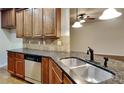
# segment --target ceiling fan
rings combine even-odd
[[[96,18],[91,17],[84,13],[80,14],[78,14],[78,8],[76,8],[76,17],[75,15],[76,19],[75,17],[76,21],[73,23],[72,27],[75,28],[79,28],[83,26],[83,24],[81,23],[90,22],[92,21],[90,20],[95,20]]]
[[[80,23],[83,23],[89,21],[95,20],[96,18],[90,16],[85,13],[83,13],[78,15],[77,16],[78,20],[79,18]]]

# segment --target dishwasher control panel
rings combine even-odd
[[[37,62],[41,62],[42,58],[41,56],[33,55],[29,54],[25,54],[24,57],[25,60],[28,60]]]

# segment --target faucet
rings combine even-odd
[[[109,59],[106,57],[104,57],[104,66],[107,67],[108,67],[107,63]]]
[[[90,61],[94,61],[94,50],[89,47],[88,46],[87,54],[89,55],[90,53]]]

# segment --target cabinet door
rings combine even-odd
[[[52,37],[56,36],[56,9],[52,8],[44,8],[43,11],[43,27],[44,35],[50,37],[48,36]]]
[[[41,63],[42,67],[41,66],[42,69],[42,83],[45,84],[49,84],[49,58],[43,58],[42,61],[42,65]]]
[[[73,84],[73,83],[64,73],[63,78],[63,84]]]
[[[24,18],[24,12],[23,11],[19,11],[17,12],[16,13],[16,35],[18,38],[23,37],[23,33],[24,35],[23,30]]]
[[[12,74],[15,74],[15,53],[11,52],[8,52],[8,62],[7,69],[8,67],[8,72]]]
[[[22,54],[16,53],[16,63],[15,67],[16,75],[17,76],[21,78],[24,78],[24,71],[25,73],[24,67],[25,69],[24,62],[24,55]]]
[[[13,28],[16,28],[16,10],[14,8],[11,13],[12,14],[12,18],[11,23]]]
[[[15,20],[16,18],[15,13],[15,9],[14,8],[12,9],[2,10],[1,15],[2,23],[1,21],[2,27],[3,28],[7,28],[8,29],[15,28],[16,24]]]
[[[32,28],[33,30],[32,23],[32,16],[33,18],[32,14],[33,15],[32,9],[27,9],[25,10],[24,11],[24,36],[27,37],[32,37]]]
[[[8,10],[8,27],[11,28],[15,28],[16,24],[16,20],[15,22],[16,16],[15,9],[12,9]]]
[[[33,37],[41,37],[42,35],[42,8],[34,8],[33,11]]]
[[[56,72],[54,68],[52,68],[52,72],[51,79],[52,77],[51,84],[61,84],[62,82],[62,81]]]
[[[52,84],[62,84],[62,72],[60,68],[51,60],[50,59],[51,62],[49,64],[50,68],[49,66],[49,83]]]
[[[2,28],[6,28],[8,24],[8,11],[6,9],[5,11],[1,11],[1,20],[2,22],[1,21]]]

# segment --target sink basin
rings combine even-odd
[[[71,69],[74,68],[82,66],[86,64],[86,63],[81,60],[74,58],[64,58],[66,59],[62,59],[61,62],[62,63],[66,66]]]
[[[90,64],[85,61],[82,60],[77,58],[69,57],[70,58],[65,58],[61,59],[61,63],[62,63],[70,69],[70,71],[73,71],[76,75],[77,76],[81,79],[83,80],[81,81],[85,81],[91,83],[98,83],[103,82],[109,79],[114,78],[114,74],[112,73],[111,72],[111,71],[106,70],[96,66]]]
[[[102,69],[95,66],[89,64],[85,64],[85,66],[83,66],[76,68],[70,69],[73,71],[81,78],[86,81],[90,83],[98,83],[103,82],[114,77],[115,76],[111,73]]]

